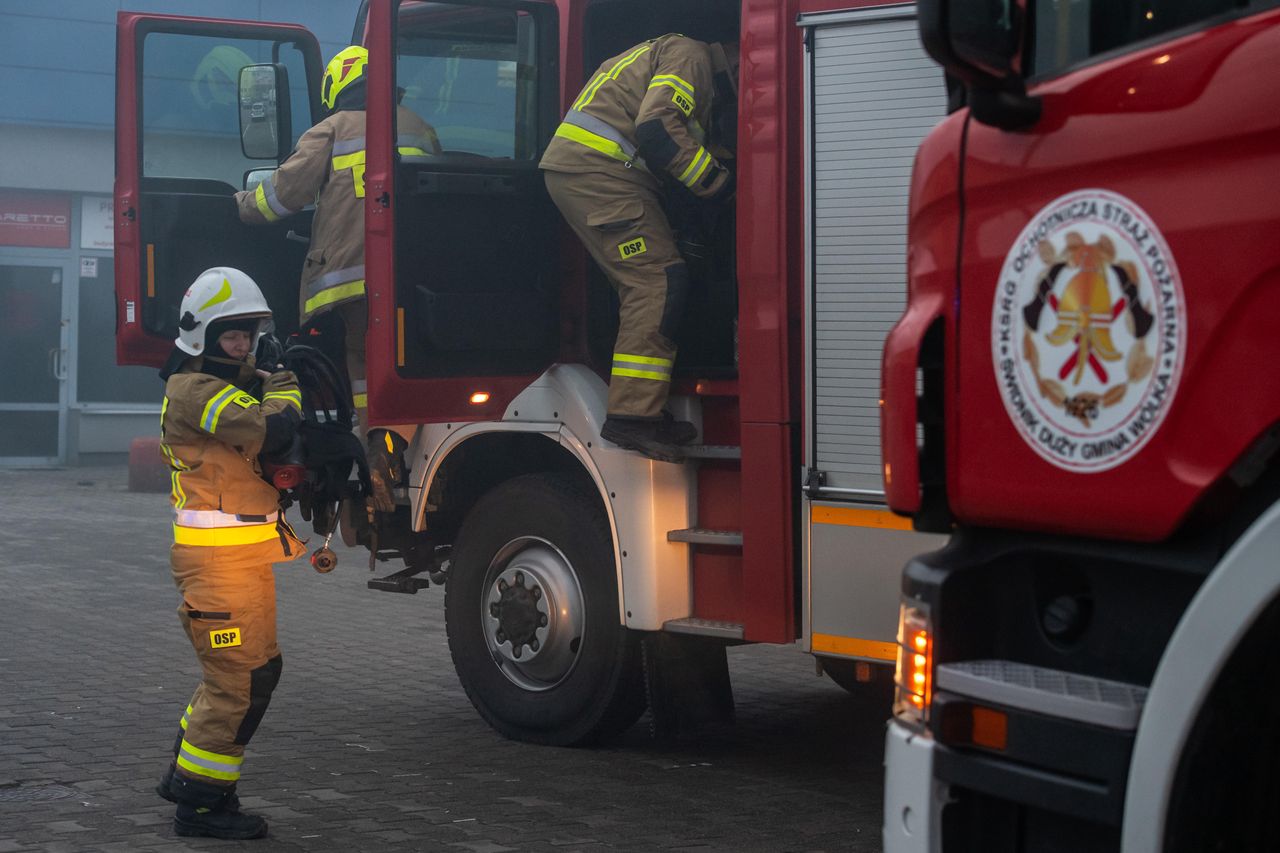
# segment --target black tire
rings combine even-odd
[[[466,693],[482,718],[507,738],[533,743],[564,746],[591,744],[627,729],[639,718],[646,706],[638,638],[621,624],[613,546],[608,524],[596,498],[565,475],[543,473],[521,476],[501,484],[480,499],[467,516],[454,545],[445,598],[446,629],[455,670]]]

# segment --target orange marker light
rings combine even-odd
[[[972,721],[971,740],[976,745],[995,750],[1005,750],[1007,746],[1008,734],[1008,716],[1003,712],[988,708],[975,706],[972,710]]]
[[[490,398],[490,394],[487,392],[480,391],[472,393],[469,399],[470,403],[474,405],[482,405],[488,402]]]

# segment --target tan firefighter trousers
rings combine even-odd
[[[632,418],[659,418],[668,396],[676,351],[675,337],[683,314],[690,279],[655,188],[594,172],[571,173],[544,171],[548,191],[559,210],[616,290],[620,300],[619,330],[614,349],[607,414]]]
[[[279,559],[279,541],[242,546],[172,546],[171,561],[174,579],[183,599],[177,613],[203,670],[203,680],[195,690],[180,724],[182,729],[176,760],[176,773],[212,785],[233,785],[238,780],[245,747],[258,727],[282,671],[282,658],[276,636],[276,601],[271,559]]]

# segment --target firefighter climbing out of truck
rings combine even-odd
[[[663,207],[664,180],[673,192],[690,193],[705,204],[724,204],[734,193],[733,172],[722,162],[731,154],[707,136],[707,129],[729,123],[716,121],[717,113],[737,108],[737,50],[734,44],[705,43],[670,33],[642,43],[602,64],[575,100],[540,161],[550,196],[620,297],[619,329],[613,356],[606,421],[600,434],[607,440],[660,461],[680,462],[681,446],[697,438],[693,424],[675,420],[665,410],[676,353],[676,336],[690,282],[689,271]]]
[[[273,223],[315,203],[310,245],[301,275],[300,317],[303,324],[336,310],[345,328],[345,361],[362,438],[367,433],[373,508],[384,513],[396,509],[392,488],[403,478],[405,440],[392,430],[368,430],[365,343],[368,316],[365,295],[364,241],[366,94],[367,49],[352,45],[337,53],[325,68],[321,91],[322,103],[332,113],[302,135],[291,155],[257,188],[236,193],[240,219],[251,224]],[[441,153],[436,131],[412,111],[400,105],[396,112],[398,156],[408,163]]]
[[[256,371],[251,354],[272,316],[255,281],[239,270],[217,266],[200,274],[185,294],[180,307],[179,336],[161,376],[166,382],[161,418],[161,451],[170,466],[174,520],[171,568],[180,595],[179,618],[204,673],[181,718],[172,761],[156,792],[178,805],[173,824],[178,835],[252,839],[266,834],[266,821],[240,811],[236,793],[245,747],[258,727],[281,673],[282,659],[276,638],[276,609],[272,564],[298,558],[305,549],[285,520],[278,491],[262,477],[258,456],[288,448],[301,421],[301,393],[293,373]],[[249,394],[261,378],[261,400]]]

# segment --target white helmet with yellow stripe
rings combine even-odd
[[[174,345],[190,356],[202,355],[206,346],[206,332],[210,325],[218,321],[258,319],[257,329],[253,336],[253,345],[255,349],[259,337],[270,325],[271,311],[260,289],[252,279],[242,271],[228,267],[215,267],[202,272],[187,290],[182,300],[180,310],[179,333]]]

